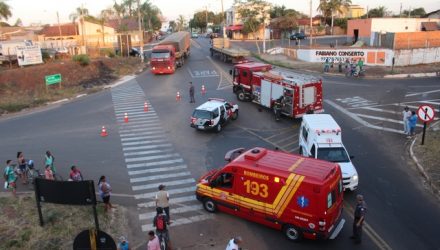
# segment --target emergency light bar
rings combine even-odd
[[[315,132],[319,135],[322,133],[335,133],[337,134],[342,131],[341,130],[340,128],[337,129],[332,129],[334,130],[329,129],[325,130],[326,129],[319,130],[318,128]]]
[[[208,101],[216,101],[225,102],[225,99],[217,98],[208,98]]]

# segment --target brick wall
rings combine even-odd
[[[440,47],[440,31],[423,31],[419,32],[411,32],[399,33],[395,33],[394,38],[394,49],[406,49],[425,48]]]

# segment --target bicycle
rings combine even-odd
[[[169,240],[167,236],[167,231],[163,232],[160,232],[156,230],[156,235],[157,235],[159,239],[160,245],[161,250],[167,250],[167,241]]]

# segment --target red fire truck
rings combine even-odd
[[[248,150],[242,148],[229,151],[224,158],[229,162],[224,168],[213,170],[202,176],[197,184],[196,195],[197,199],[202,202],[205,209],[209,212],[222,211],[282,231],[289,240],[298,241],[303,238],[316,239],[334,239],[341,230],[345,222],[342,217],[343,201],[342,178],[340,168],[338,164],[278,151],[274,151],[259,147]]]
[[[237,64],[230,72],[233,77],[233,91],[237,96],[238,100],[243,101],[251,101],[268,108],[273,109],[276,101],[278,100],[282,102],[281,109],[281,113],[286,116],[296,118],[302,117],[305,113],[319,113],[323,112],[322,80],[312,76],[288,71],[273,70],[271,65],[255,62]]]

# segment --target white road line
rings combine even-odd
[[[170,209],[170,214],[174,214],[173,215],[182,213],[200,210],[204,209],[203,208],[201,204],[197,204],[199,205],[194,205]],[[152,220],[156,214],[156,212],[151,212],[147,213],[139,214],[139,220]]]
[[[363,114],[353,113],[356,115],[360,117],[368,118],[371,119],[384,121],[389,122],[401,124],[403,125],[403,121],[399,120],[398,120],[387,118],[375,116],[372,116]],[[423,127],[423,125],[418,124],[415,126],[419,127]]]
[[[128,114],[129,123],[123,123],[125,124],[129,124],[131,122],[159,122],[159,121],[158,117],[151,116],[139,117],[132,117]],[[119,121],[124,121],[124,117],[120,117],[116,119]]]
[[[165,139],[163,140],[150,140],[138,142],[134,142],[122,143],[123,148],[125,146],[132,146],[143,145],[156,143],[160,143],[167,142],[167,140]]]
[[[164,154],[152,156],[142,157],[136,157],[130,158],[126,157],[125,160],[126,163],[138,162],[141,161],[147,161],[159,159],[174,157],[178,157],[181,156],[177,153],[173,153],[175,154]]]
[[[174,173],[170,174],[166,174],[150,176],[145,177],[131,178],[130,181],[132,183],[143,182],[156,180],[167,179],[177,177],[190,176],[191,174],[190,172],[186,171],[184,172]],[[171,191],[169,188],[168,191]]]
[[[186,179],[174,181],[167,181],[166,184],[167,188],[169,187],[186,184],[191,184],[195,183],[195,180],[191,178],[190,179]],[[132,190],[135,191],[151,189],[154,189],[154,192],[156,192],[158,187],[160,183],[154,183],[150,184],[137,186],[132,186]]]
[[[131,133],[120,134],[120,137],[123,138],[128,138],[126,139],[139,136],[147,135],[160,134],[166,135],[164,133],[156,131],[147,131],[143,132]]]
[[[347,103],[347,104],[351,106],[356,105],[368,103],[370,103],[370,101],[368,100],[363,99],[365,100],[360,100]]]
[[[370,107],[360,107],[360,109],[364,109],[374,111],[386,113],[401,115],[402,113],[403,112],[398,112],[389,110],[376,108]]]
[[[143,111],[144,106],[142,106],[144,105],[140,106],[124,108],[113,108],[115,109],[115,113],[122,113],[136,111]],[[145,113],[156,113],[153,107],[149,105],[149,111]]]
[[[379,130],[397,133],[400,134],[404,134],[403,131],[400,130],[383,127],[373,125],[360,118],[360,117],[353,113],[330,100],[325,100],[326,104],[327,103],[336,109],[340,111],[346,115],[350,117],[357,122],[366,127],[367,127]]]
[[[141,117],[148,118],[157,118],[157,114],[153,113],[147,113],[135,114],[131,114],[128,112],[126,112],[128,116],[129,120],[131,118],[129,117],[136,118],[143,118]],[[125,115],[125,113],[121,115],[117,115],[116,118],[118,119],[122,119]]]
[[[409,97],[419,95],[424,95],[432,93],[440,92],[440,89],[436,90],[435,90],[423,92],[408,94],[405,95],[405,97]]]
[[[122,134],[136,132],[144,132],[154,130],[163,131],[165,130],[161,127],[155,127],[153,128],[141,128],[129,129],[131,128],[124,129],[120,129],[120,132],[122,132]]]
[[[130,115],[145,114],[154,113],[156,112],[145,112],[142,108],[142,110],[133,111],[129,112],[115,112],[117,117],[123,116],[122,117],[126,114],[124,113],[126,113]]]
[[[121,141],[125,142],[130,141],[134,141],[147,139],[158,138],[166,138],[164,134],[158,134],[158,135],[142,136],[135,137],[129,138],[121,138]]]
[[[112,100],[117,103],[121,103],[128,102],[138,101],[145,102],[145,95],[112,95]]]
[[[394,103],[389,105],[400,106],[404,105],[402,106],[407,106],[412,109],[414,110],[418,110],[419,106],[409,105],[401,104],[399,105],[398,103]],[[435,111],[438,112],[439,112],[439,109],[435,109],[435,107],[434,106]],[[418,101],[419,103],[423,103],[423,101]]]
[[[174,194],[190,193],[191,192],[193,193],[196,189],[196,187],[194,186],[192,187],[183,188],[167,190],[170,196],[170,197]],[[150,192],[152,193],[147,193],[136,195],[134,195],[135,199],[143,199],[154,198],[156,194],[156,192]],[[170,200],[172,200],[171,197]]]
[[[161,150],[156,150],[140,151],[128,153],[124,153],[124,156],[133,156],[146,155],[151,154],[164,153],[168,153],[173,151],[174,149],[172,147]]]
[[[440,102],[426,101],[422,101],[420,102],[426,104],[424,103],[429,104],[439,107],[437,106],[440,106]]]
[[[170,196],[169,204],[172,205],[179,204],[179,203],[196,201],[197,199],[195,195],[194,194],[190,196],[176,197],[174,198]],[[140,203],[136,206],[143,208],[155,208],[156,206],[155,200],[150,202]]]
[[[130,151],[141,150],[150,149],[159,148],[168,147],[172,147],[172,144],[168,143],[164,143],[166,144],[160,144],[144,146],[132,147],[123,147],[123,151]]]
[[[180,226],[179,225],[189,224],[214,218],[214,215],[212,214],[202,214],[204,215],[200,215],[184,218],[180,218],[176,220],[172,220],[172,225],[171,223],[170,227]],[[144,225],[142,225],[142,231],[145,232],[152,230],[155,230],[151,222],[150,224]]]
[[[191,77],[194,78],[194,76],[191,71],[189,67],[187,67],[187,70]]]
[[[180,166],[164,167],[154,168],[142,170],[133,171],[129,171],[128,174],[131,175],[143,174],[150,173],[156,173],[173,171],[178,170],[185,169],[188,167],[185,165],[178,165]],[[168,181],[166,186],[170,185]],[[193,181],[195,180],[193,179],[192,179]]]
[[[124,123],[122,122],[120,126],[121,126],[121,130],[133,128],[144,128],[147,130],[150,128],[162,128],[162,124],[158,121],[154,121],[150,123],[144,122],[130,123]]]
[[[179,158],[179,159],[168,160],[153,162],[144,163],[132,164],[127,164],[127,168],[131,169],[132,168],[148,167],[153,166],[166,165],[178,163],[183,163],[183,159]]]

